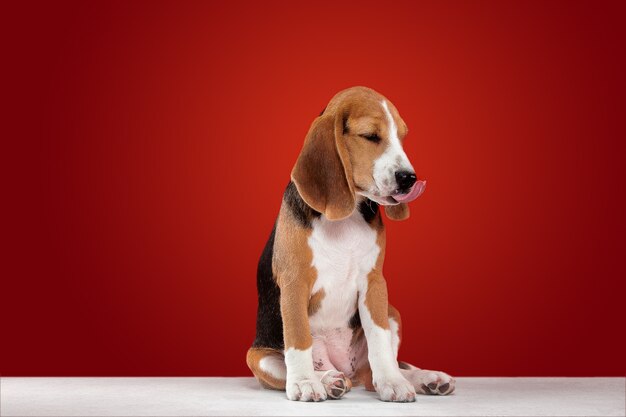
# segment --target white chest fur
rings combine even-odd
[[[311,331],[314,335],[338,328],[345,328],[356,311],[359,281],[364,280],[375,265],[380,251],[377,241],[377,232],[363,218],[356,209],[352,216],[339,221],[330,221],[323,216],[313,221],[312,226],[313,230],[308,242],[313,254],[313,265],[317,271],[317,277],[311,293],[324,289],[324,295],[319,308],[310,318]]]

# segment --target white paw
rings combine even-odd
[[[455,379],[443,372],[424,370],[416,371],[415,380],[415,387],[421,394],[438,395],[447,395],[452,393],[455,389]]]
[[[382,378],[378,380],[374,379],[373,383],[382,401],[401,402],[413,402],[416,398],[416,392],[414,386],[402,376],[399,376],[391,378]]]
[[[327,371],[316,371],[316,373],[320,378],[320,380],[324,387],[327,393],[329,398],[334,399],[339,399],[343,397],[350,389],[351,385],[349,381],[346,377],[344,373],[334,370],[329,370]]]
[[[292,380],[287,377],[286,388],[287,399],[294,401],[313,401],[317,402],[327,400],[327,393],[323,385],[314,374],[311,377]]]

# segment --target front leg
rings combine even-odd
[[[309,287],[303,283],[293,282],[281,288],[281,311],[283,322],[285,353],[285,362],[287,371],[286,378],[286,393],[289,400],[298,401],[321,401],[326,400],[327,396],[326,390],[314,372],[312,353],[312,339],[308,317]]]
[[[359,289],[359,298],[358,303],[361,322],[367,342],[369,363],[372,371],[373,384],[382,401],[410,402],[415,401],[416,393],[412,384],[402,376],[397,363],[396,354],[393,349],[388,317],[388,304],[386,283],[381,273],[377,270],[373,270],[362,283]]]

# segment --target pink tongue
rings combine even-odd
[[[418,180],[413,186],[408,193],[404,194],[394,194],[393,197],[395,200],[401,203],[407,203],[414,200],[418,197],[424,192],[426,185],[426,181]]]

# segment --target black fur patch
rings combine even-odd
[[[358,208],[364,219],[368,223],[372,223],[379,213],[379,204],[369,199],[365,199],[359,204]]]
[[[361,327],[361,322],[359,313],[357,308],[357,310],[352,317],[349,322],[349,327],[352,329],[356,329],[360,327]]]
[[[322,116],[324,113],[326,109],[327,108],[324,108],[319,115],[320,116]]]
[[[298,192],[294,183],[290,182],[285,190],[283,198],[292,213],[296,219],[303,227],[310,228],[312,219],[320,217],[320,213],[314,210],[306,204]]]
[[[282,318],[280,308],[280,290],[273,275],[272,266],[272,260],[276,228],[275,224],[258,263],[257,276],[258,302],[258,307],[256,329],[256,337],[253,343],[252,347],[265,347],[279,349],[284,349],[283,329]]]

